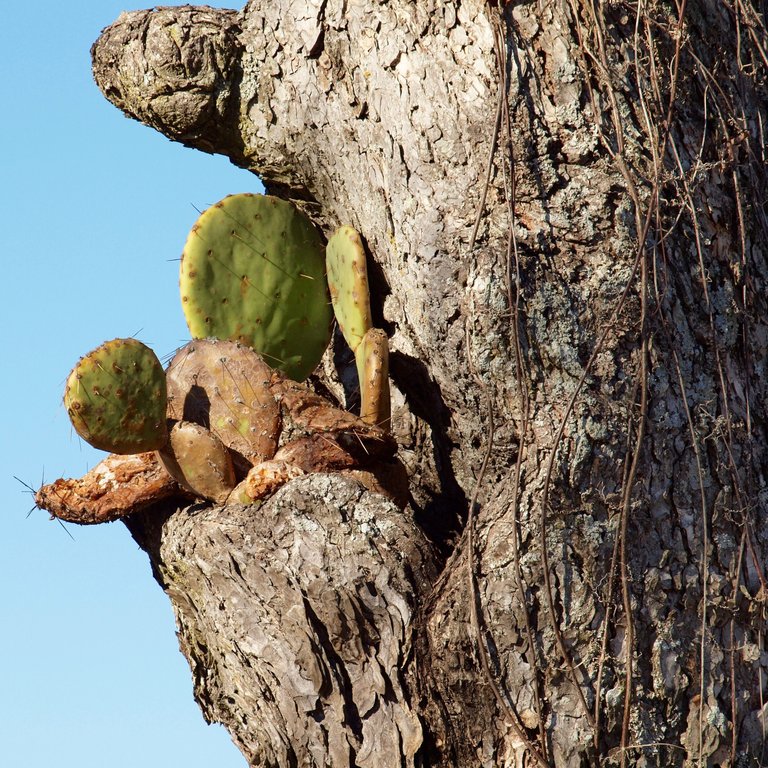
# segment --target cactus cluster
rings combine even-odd
[[[182,306],[193,340],[176,354],[166,371],[153,351],[135,339],[117,339],[105,343],[79,360],[67,379],[64,401],[75,431],[92,446],[122,455],[153,451],[170,475],[184,488],[199,497],[219,502],[247,499],[305,470],[277,455],[282,419],[280,402],[298,414],[293,422],[339,435],[352,430],[362,446],[366,440],[390,450],[387,334],[372,326],[365,253],[360,237],[351,227],[341,227],[328,242],[324,257],[320,237],[311,222],[291,204],[273,197],[244,194],[227,197],[202,214],[189,234],[182,256],[180,283]],[[329,343],[333,314],[355,355],[361,387],[361,422],[284,377],[300,382],[315,368]],[[339,441],[324,436],[316,445],[309,439],[307,457],[326,452],[340,467],[355,461]]]

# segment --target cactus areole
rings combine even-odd
[[[93,447],[119,454],[132,454],[159,448],[167,442],[166,412],[167,396],[165,373],[161,364],[154,352],[136,339],[122,338],[106,342],[79,360],[68,377],[65,388],[64,403],[73,426],[78,434]]]
[[[183,310],[193,339],[213,337],[242,342],[252,347],[272,366],[298,381],[305,379],[318,364],[330,340],[332,313],[325,275],[325,257],[320,235],[310,220],[290,203],[271,196],[240,194],[227,197],[204,212],[191,230],[183,252],[180,274],[180,288]]]

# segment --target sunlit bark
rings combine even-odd
[[[185,7],[125,14],[94,45],[94,75],[106,96],[127,113],[191,147],[222,154],[259,175],[270,192],[298,201],[328,235],[341,222],[359,228],[369,250],[375,320],[390,335],[394,430],[410,477],[412,504],[405,513],[347,480],[319,474],[291,482],[261,508],[192,509],[134,516],[128,522],[172,600],[205,717],[224,722],[252,765],[523,765],[524,757],[548,765],[760,765],[764,759],[766,495],[766,280],[766,35],[760,11],[748,1],[503,3],[385,0],[252,0],[241,13]],[[340,393],[341,349],[321,372],[327,386]]]

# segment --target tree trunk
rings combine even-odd
[[[194,148],[223,154],[261,177],[268,191],[300,203],[328,235],[340,222],[355,225],[368,245],[374,317],[390,336],[395,429],[413,498],[405,513],[346,479],[320,474],[292,481],[261,507],[139,511],[128,523],[172,601],[204,716],[223,723],[253,766],[763,765],[768,757],[764,636],[768,542],[767,440],[766,165],[768,38],[759,0],[650,0],[638,3],[567,0],[506,4],[466,0],[252,0],[241,13],[188,6],[124,14],[94,45],[94,72],[104,95],[128,114]],[[346,360],[339,348],[320,374],[338,394]]]

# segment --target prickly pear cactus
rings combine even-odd
[[[364,336],[355,353],[359,380],[361,387],[361,409],[360,416],[363,421],[376,425],[389,432],[391,419],[391,400],[389,384],[389,368],[388,339],[386,334],[382,329],[371,328]]]
[[[175,422],[170,432],[170,438],[166,446],[158,450],[157,454],[166,470],[180,485],[199,497],[223,504],[236,484],[235,473],[230,453],[221,441],[207,429],[191,422]]]
[[[210,339],[191,342],[176,353],[166,373],[168,392],[168,417],[175,420],[191,421],[206,427],[237,455],[241,467],[244,462],[249,466],[273,457],[276,451],[280,427],[280,408],[270,390],[272,370],[253,349],[237,342]]]
[[[271,196],[240,194],[227,197],[204,212],[191,230],[183,252],[180,275],[182,307],[192,336],[197,339],[213,337],[239,341],[252,347],[272,366],[285,372],[290,378],[301,381],[315,368],[329,343],[332,315],[325,276],[325,264],[320,236],[310,220],[290,203]]]
[[[74,428],[85,441],[97,448],[119,454],[132,454],[156,449],[167,443],[168,435],[166,424],[166,385],[163,367],[153,351],[136,339],[124,338],[106,342],[79,360],[67,379],[64,397],[64,403]]]
[[[364,335],[372,326],[366,259],[360,235],[350,226],[341,226],[329,240],[326,249],[326,262],[327,276],[333,308],[340,329],[352,351],[356,351]]]

